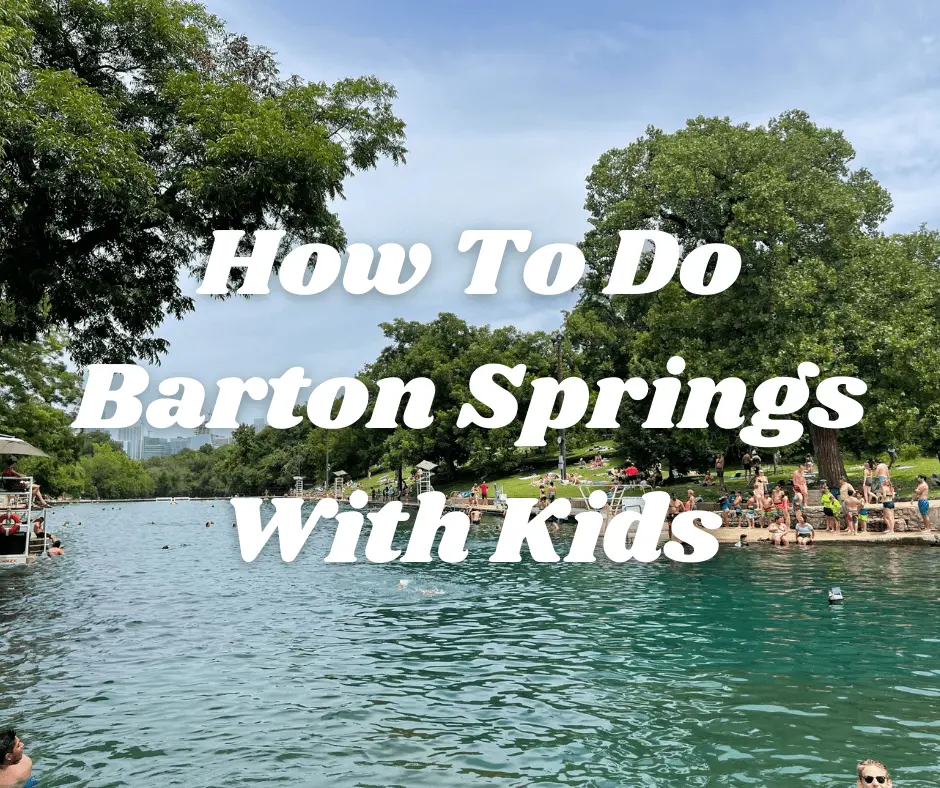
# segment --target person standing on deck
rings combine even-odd
[[[756,449],[751,453],[751,458],[752,474],[756,474],[760,471],[762,463],[762,459]]]
[[[723,455],[717,455],[715,461],[715,468],[718,486],[719,490],[723,493],[728,492],[724,482],[724,477],[725,459]]]
[[[882,489],[890,477],[889,466],[883,462],[879,462],[875,470],[875,477],[873,491],[876,495],[882,495]]]
[[[895,503],[894,498],[895,492],[892,484],[889,478],[882,484],[881,489],[883,512],[883,516],[886,527],[886,532],[891,534],[894,530],[894,517]]]
[[[808,499],[808,489],[803,467],[799,465],[794,471],[791,478],[794,489],[801,495],[804,505]]]
[[[820,502],[823,507],[826,529],[827,532],[838,531],[838,526],[835,519],[837,515],[837,510],[838,502],[831,494],[828,486],[824,484],[821,488],[821,493]]]
[[[890,447],[886,450],[890,458],[890,462],[887,468],[892,468],[897,458],[897,453],[895,447]]]
[[[845,521],[847,526],[847,530],[850,535],[855,535],[858,531],[860,502],[853,491],[844,490],[841,499],[844,506],[845,516]]]
[[[484,480],[480,486],[480,493],[482,500],[482,504],[485,505],[487,504],[488,488],[487,482]]]
[[[874,496],[872,492],[873,488],[873,473],[875,466],[873,459],[868,459],[863,466],[863,482],[862,487],[864,503],[866,504],[871,503]]]
[[[914,493],[913,500],[918,507],[919,512],[922,518],[923,525],[926,530],[930,531],[929,514],[929,488],[926,476],[918,475],[918,484]]]

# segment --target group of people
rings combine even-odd
[[[41,516],[34,519],[32,527],[33,529],[33,536],[38,540],[47,540],[51,545],[46,551],[49,556],[60,556],[65,554],[61,541],[57,538],[55,534],[47,534],[45,530],[45,517]]]
[[[813,544],[814,528],[805,515],[809,497],[807,476],[813,474],[814,464],[811,456],[807,455],[806,460],[793,471],[789,487],[783,480],[772,486],[760,464],[760,458],[755,451],[746,453],[743,460],[744,477],[752,481],[751,494],[746,498],[739,492],[726,493],[719,501],[723,524],[749,528],[768,528],[773,542],[785,545],[790,542],[791,526],[796,534],[797,543]],[[861,490],[857,490],[844,476],[832,485],[823,482],[819,488],[826,532],[854,534],[866,531],[871,507],[880,504],[887,534],[895,531],[896,490],[890,474],[890,465],[870,458],[862,466],[863,476]],[[912,499],[923,521],[924,528],[929,530],[929,483],[926,476],[919,475]],[[724,489],[724,457],[717,457],[715,463],[718,484]]]

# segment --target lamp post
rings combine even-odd
[[[565,430],[560,428],[557,440],[559,447],[559,458],[558,465],[560,477],[562,481],[566,481],[566,445]],[[563,355],[562,348],[564,336],[562,330],[554,333],[553,339],[557,350],[557,379],[560,384],[563,379]]]
[[[325,485],[325,489],[330,487],[330,440],[331,430],[327,429],[326,431],[327,435],[326,442],[326,464]]]

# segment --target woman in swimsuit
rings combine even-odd
[[[863,482],[862,486],[863,492],[863,499],[865,504],[871,503],[873,496],[872,490],[873,486],[873,464],[871,464],[871,459],[863,465]]]
[[[881,486],[881,490],[883,510],[883,515],[887,533],[892,533],[894,530],[894,515],[895,503],[894,498],[895,492],[892,484],[889,480],[885,480]]]

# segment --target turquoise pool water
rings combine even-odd
[[[940,785],[940,550],[909,548],[724,549],[706,565],[586,565],[488,564],[496,529],[486,524],[471,535],[468,561],[458,565],[324,565],[332,530],[316,531],[295,564],[283,564],[273,542],[252,565],[241,562],[230,504],[186,502],[59,508],[48,526],[66,542],[67,557],[0,574],[0,724],[15,723],[40,774],[40,786],[338,786],[701,786],[852,785],[855,761],[870,756],[886,761],[899,788]],[[828,586],[840,584],[848,599],[841,609],[828,608]],[[418,592],[432,587],[444,593],[431,598]]]

